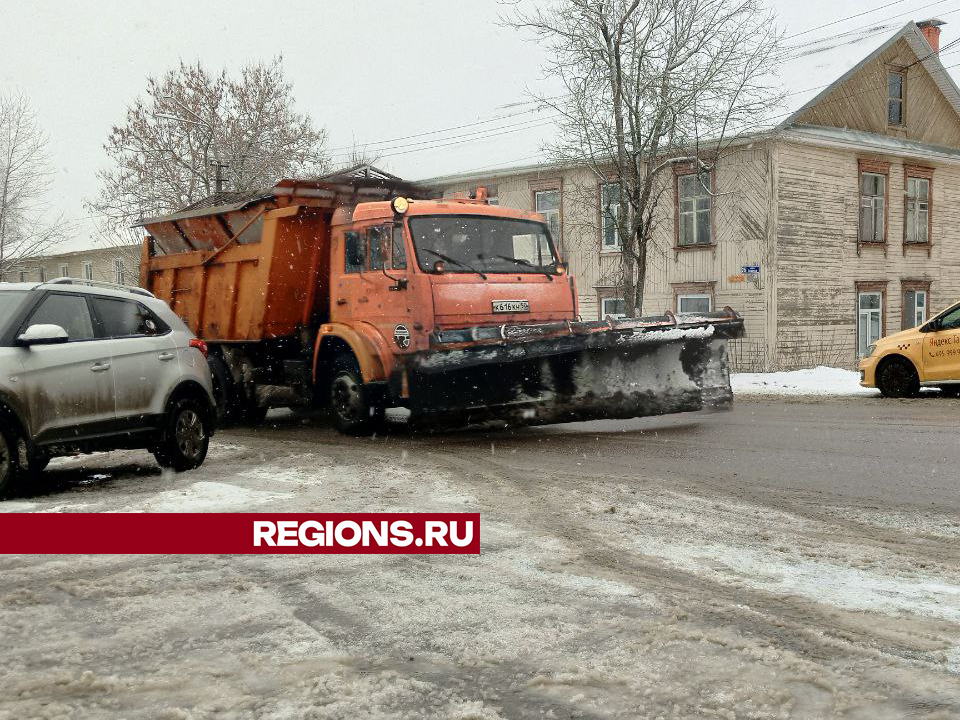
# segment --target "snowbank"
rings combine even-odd
[[[814,395],[830,396],[879,395],[879,390],[868,388],[864,388],[859,385],[859,373],[845,369],[821,366],[814,368],[782,372],[760,373],[731,373],[731,384],[735,395]]]

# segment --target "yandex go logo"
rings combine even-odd
[[[407,520],[357,520],[348,519],[336,521],[258,520],[253,521],[253,547],[353,548],[359,546],[363,548],[442,548],[453,547],[462,549],[471,547],[474,543],[475,521],[470,519],[459,520],[423,520],[422,532]]]
[[[471,513],[182,513],[7,513],[0,524],[0,554],[286,554],[290,553],[443,554],[480,554],[479,514]]]

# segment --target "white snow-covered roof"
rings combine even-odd
[[[899,31],[889,38],[886,42],[864,58],[814,97],[780,123],[778,129],[791,126],[806,110],[816,105],[829,96],[843,83],[901,39],[905,40],[916,56],[955,111],[960,115],[960,90],[941,62],[938,54],[934,51],[916,22],[910,21]]]
[[[914,156],[918,159],[960,163],[960,149],[910,140],[858,130],[843,128],[809,125],[795,125],[777,131],[777,136],[783,139],[829,146],[871,150],[878,153],[907,157]]]

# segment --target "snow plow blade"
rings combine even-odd
[[[482,424],[505,427],[645,416],[731,407],[732,399],[727,358],[727,340],[743,335],[743,320],[729,308],[719,313],[652,317],[618,320],[470,328],[434,333],[431,351],[411,356],[406,366],[406,390],[412,428],[443,430]]]

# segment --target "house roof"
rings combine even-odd
[[[804,112],[824,100],[846,81],[852,77],[901,39],[905,40],[917,57],[919,63],[923,65],[954,110],[960,117],[960,90],[939,59],[939,54],[934,51],[916,22],[910,21],[899,31],[889,38],[886,42],[864,58],[814,97],[780,123],[776,129],[780,129],[793,125]]]

